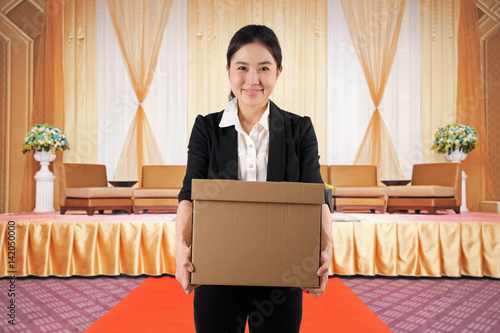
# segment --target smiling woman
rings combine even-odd
[[[195,268],[190,260],[192,206],[191,195],[191,179],[232,179],[246,181],[258,181],[323,183],[320,172],[318,144],[311,119],[282,110],[269,99],[282,72],[282,58],[280,45],[277,37],[271,29],[262,25],[249,25],[238,30],[232,38],[228,47],[226,68],[231,86],[231,98],[223,111],[196,117],[189,143],[188,160],[183,186],[179,194],[179,204],[176,220],[177,239],[176,256],[176,277],[187,294],[195,290],[194,301],[194,317],[197,332],[240,332],[239,328],[247,319],[251,330],[257,332],[299,332],[302,315],[302,290],[298,288],[242,286],[197,286],[190,284],[189,275]],[[332,254],[331,231],[331,218],[328,206],[323,203],[321,251],[321,266],[317,272],[320,279],[320,287],[306,290],[315,296],[322,294],[326,287]],[[257,323],[250,320],[251,314],[261,311],[262,304],[270,304],[269,295],[279,295],[283,301]]]

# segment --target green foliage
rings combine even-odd
[[[439,153],[450,153],[455,150],[461,150],[466,154],[478,146],[477,138],[477,132],[472,126],[454,123],[438,129],[434,136],[434,142],[431,149]]]
[[[24,143],[21,149],[24,155],[31,150],[38,151],[44,151],[48,152],[50,151],[54,153],[58,150],[59,151],[63,151],[69,149],[69,144],[65,134],[64,134],[60,128],[53,126],[51,126],[45,123],[46,124],[36,124],[31,127],[24,140]]]

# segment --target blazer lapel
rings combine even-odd
[[[269,126],[270,136],[268,161],[267,178],[268,181],[283,181],[285,172],[286,164],[285,160],[286,158],[285,152],[286,148],[286,126],[284,116],[282,110],[277,107],[272,101],[270,107]]]
[[[221,128],[221,133],[219,149],[219,178],[238,180],[238,160],[237,143],[238,145],[237,133],[234,126]]]

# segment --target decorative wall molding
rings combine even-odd
[[[476,0],[477,5],[478,9],[479,25],[479,34],[481,39],[483,40],[487,39],[490,35],[500,27],[500,0]]]
[[[2,42],[2,64],[4,71],[1,76],[1,94],[3,98],[0,116],[4,122],[3,135],[0,139],[0,144],[4,147],[2,152],[3,156],[0,161],[3,165],[0,169],[3,180],[0,184],[3,196],[0,206],[0,212],[17,212],[21,196],[21,186],[26,158],[20,151],[25,134],[30,125],[29,121],[33,106],[34,70],[34,40],[30,35],[36,34],[33,29],[23,29],[28,26],[32,28],[34,25],[26,24],[18,25],[10,19],[9,14],[13,17],[19,17],[13,10],[21,4],[27,7],[20,7],[21,10],[30,6],[27,0],[23,1],[0,1],[0,38]]]
[[[500,123],[500,106],[498,101],[500,92],[500,67],[499,63],[500,55],[500,0],[476,0],[478,11],[481,63],[482,74],[484,82],[486,125],[486,133],[488,144],[488,149],[490,168],[493,184],[496,194],[496,198],[487,197],[488,200],[500,200],[500,159],[500,140],[497,134],[498,127]]]

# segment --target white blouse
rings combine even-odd
[[[267,170],[269,147],[269,102],[266,110],[257,124],[253,128],[249,134],[244,131],[238,117],[237,99],[235,96],[225,107],[219,127],[228,127],[234,125],[237,132],[238,144],[238,179],[246,181],[267,181]]]

